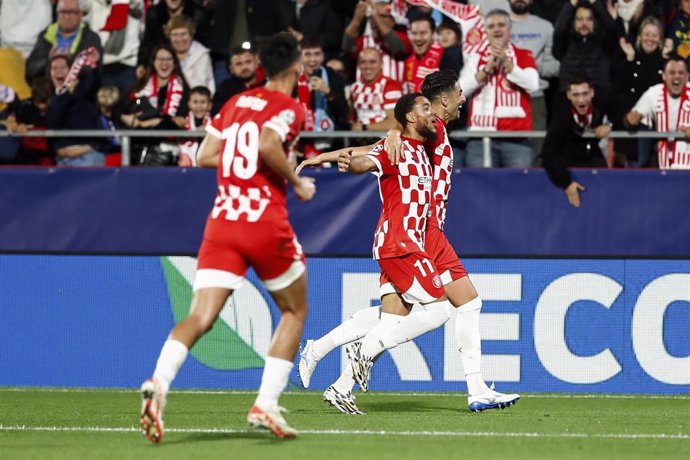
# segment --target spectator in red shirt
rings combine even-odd
[[[440,70],[452,70],[458,74],[462,66],[462,54],[454,56],[450,53],[446,53],[443,47],[434,39],[435,21],[428,15],[421,15],[410,21],[408,36],[412,46],[413,53],[405,59],[405,70],[403,80],[403,89],[405,93],[420,92],[422,83],[427,74]]]

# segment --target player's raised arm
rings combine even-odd
[[[220,151],[222,142],[221,138],[215,136],[210,134],[207,134],[200,145],[196,155],[197,164],[199,167],[214,168],[218,166],[220,155]]]
[[[313,198],[316,190],[313,178],[299,177],[292,168],[285,156],[281,139],[278,133],[272,129],[265,126],[261,131],[259,139],[259,152],[263,161],[280,176],[282,177],[293,186],[297,198],[301,201],[307,201]]]

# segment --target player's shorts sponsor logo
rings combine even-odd
[[[432,282],[433,286],[437,288],[441,288],[443,285],[443,284],[439,275],[434,275],[433,279],[432,277]]]

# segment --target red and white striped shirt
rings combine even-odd
[[[370,83],[366,83],[360,80],[354,83],[351,87],[351,106],[355,113],[354,121],[367,125],[373,123],[377,123],[385,120],[387,115],[386,111],[394,109],[396,102],[402,95],[402,87],[401,83],[383,76],[379,75],[380,76]]]

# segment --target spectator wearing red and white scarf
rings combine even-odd
[[[460,77],[460,83],[465,96],[473,96],[471,100],[469,122],[470,130],[497,131],[528,131],[532,129],[532,112],[530,94],[539,88],[539,76],[535,60],[530,51],[518,48],[509,42],[511,27],[509,14],[502,10],[491,10],[484,20],[490,46],[483,51],[469,57]],[[532,146],[529,140],[518,135],[512,139],[491,140],[491,166],[516,167],[531,167],[534,154]],[[485,166],[483,151],[483,143],[481,139],[471,139],[467,144],[467,166],[474,167]]]
[[[188,104],[189,112],[185,118],[185,130],[192,131],[205,132],[206,125],[211,122],[211,108],[212,102],[210,89],[202,86],[198,86],[190,89]],[[198,149],[199,143],[195,138],[188,138],[180,144],[180,153],[178,157],[178,165],[185,167],[197,166],[196,153]]]
[[[352,85],[350,98],[353,117],[352,131],[365,131],[369,130],[376,131],[389,129],[395,126],[394,107],[396,102],[402,95],[402,86],[400,82],[384,76],[382,72],[382,59],[381,54],[378,50],[371,48],[365,48],[360,52],[358,60],[358,68],[361,74],[361,79]]]
[[[410,21],[408,36],[412,46],[413,52],[406,58],[404,75],[402,80],[404,93],[421,92],[422,83],[427,75],[439,70],[452,70],[458,74],[462,66],[462,58],[459,53],[454,56],[450,53],[446,54],[444,48],[434,38],[434,33],[436,28],[434,20],[428,15],[422,15]]]
[[[168,45],[162,45],[155,48],[143,77],[139,79],[129,95],[127,107],[122,111],[126,114],[121,116],[123,123],[132,128],[147,128],[166,129],[183,128],[185,124],[185,117],[188,111],[187,102],[188,87],[179,62],[172,48]]]
[[[642,95],[631,111],[626,114],[624,121],[627,127],[637,129],[641,123],[660,132],[684,132],[686,137],[670,141],[666,139],[660,139],[657,144],[658,158],[658,164],[661,169],[690,169],[690,142],[686,141],[690,133],[690,92],[689,75],[686,60],[678,55],[672,55],[666,63],[662,75],[663,83],[652,86]]]

